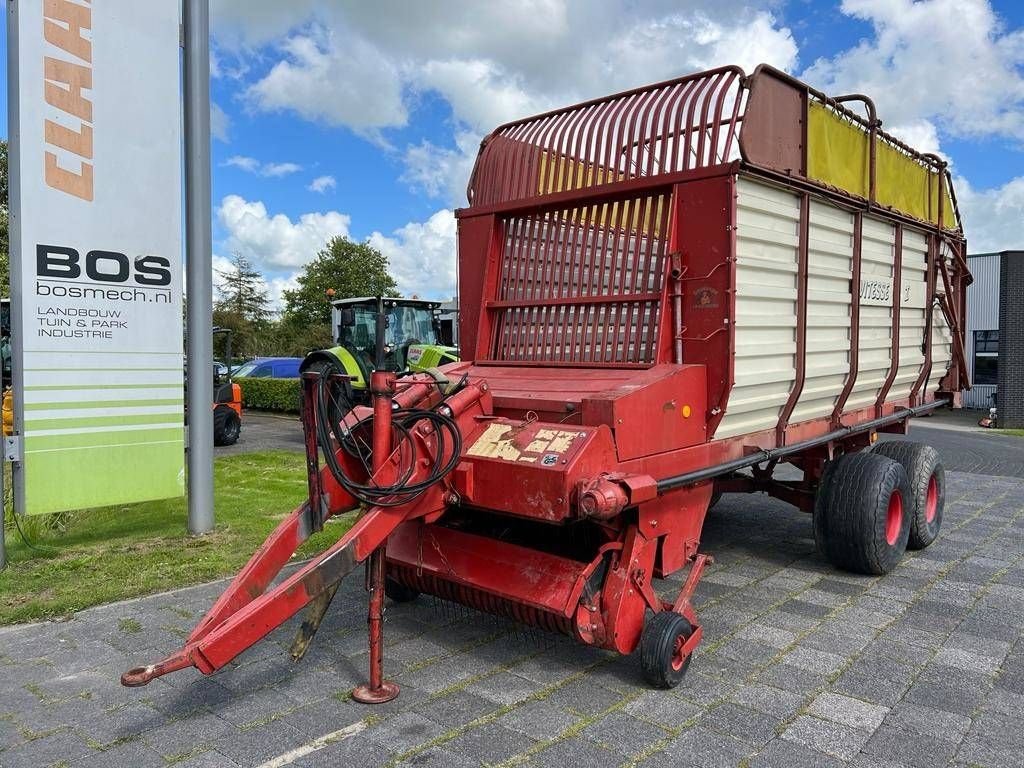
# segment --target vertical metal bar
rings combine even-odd
[[[831,418],[833,428],[840,426],[842,413],[856,382],[859,373],[860,291],[862,267],[862,257],[863,215],[859,211],[854,214],[853,248],[852,256],[851,301],[850,316],[851,320],[850,333],[849,368],[845,384],[836,402]]]
[[[627,291],[627,281],[630,286],[635,283],[636,273],[639,266],[643,245],[642,238],[642,231],[649,216],[650,196],[645,196],[640,202],[634,238],[634,243],[628,262],[624,260],[621,282],[617,293],[621,295]],[[630,333],[637,304],[631,301],[627,308],[620,300],[619,307],[626,310],[622,330],[622,337],[623,351],[622,358],[615,362],[631,362],[629,348]],[[633,229],[630,222],[630,230],[627,230],[627,235]],[[627,265],[630,270],[627,274]]]
[[[5,541],[6,509],[5,482],[6,461],[1,453],[0,455],[0,571],[2,571],[7,567],[6,545]]]
[[[798,248],[797,289],[796,347],[794,384],[788,399],[781,412],[776,428],[776,438],[778,447],[784,445],[788,423],[802,393],[806,377],[807,294],[808,282],[810,198],[808,193],[801,194]]]
[[[704,158],[705,146],[705,132],[708,121],[708,114],[714,94],[724,76],[724,72],[722,75],[717,75],[710,79],[708,91],[703,101],[698,129],[696,161],[696,167],[703,167],[705,164]]]
[[[362,703],[383,703],[394,699],[399,693],[399,685],[383,679],[383,610],[386,544],[386,540],[372,552],[367,567],[367,582],[370,593],[368,613],[369,637],[369,683],[358,686],[352,693],[353,699]],[[374,411],[372,440],[373,460],[372,467],[375,475],[385,466],[392,449],[392,408],[395,379],[395,373],[377,370],[372,373],[370,385]]]
[[[188,530],[193,535],[208,533],[214,525],[213,451],[212,308],[212,247],[209,86],[209,0],[185,0],[183,18],[184,40],[184,99],[186,207],[187,311],[187,344],[188,376],[187,407],[189,418],[188,461]]]
[[[682,169],[690,169],[691,145],[698,102],[706,102],[707,97],[704,93],[705,89],[711,84],[711,78],[703,78],[693,93],[686,115],[685,126],[685,139],[683,143],[684,159]],[[696,148],[694,147],[692,153],[695,161],[692,167],[698,167]]]
[[[939,236],[935,234],[930,234],[928,240],[928,250],[926,256],[927,269],[926,274],[925,329],[925,334],[923,342],[924,352],[924,359],[921,370],[911,392],[909,405],[913,407],[926,401],[927,397],[927,384],[929,380],[932,366],[932,348],[934,305],[936,287],[935,260],[938,248]]]
[[[725,142],[720,161],[723,163],[728,162],[729,155],[732,143],[737,133],[737,128],[740,117],[740,112],[742,101],[746,94],[746,87],[741,80],[737,86],[732,115],[730,120]]]
[[[663,137],[658,162],[658,166],[661,173],[668,173],[677,170],[673,165],[666,166],[666,162],[670,157],[675,158],[675,153],[669,156],[669,141],[671,137],[673,148],[677,147],[679,139],[678,130],[679,116],[685,103],[685,96],[689,90],[688,85],[676,85],[673,90],[673,95],[665,110],[663,123],[661,131]]]
[[[897,376],[900,364],[900,345],[902,290],[902,263],[903,259],[902,236],[903,230],[901,224],[895,224],[892,303],[891,358],[890,370],[881,388],[875,403],[876,418],[882,416],[884,402]]]
[[[652,194],[645,199],[645,208],[643,217],[637,232],[638,240],[637,256],[633,269],[629,286],[629,290],[635,292],[641,292],[641,279],[645,278],[651,267],[651,263],[655,241],[653,231],[656,219],[656,213],[658,196]],[[635,358],[632,362],[641,362],[639,355],[640,347],[640,335],[642,328],[643,312],[647,302],[635,302],[631,304],[635,316],[636,328],[633,347]]]

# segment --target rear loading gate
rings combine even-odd
[[[904,431],[908,419],[946,402],[965,385],[962,321],[968,275],[956,207],[945,164],[882,134],[870,100],[860,96],[832,99],[765,66],[749,77],[729,66],[503,125],[485,139],[469,186],[470,207],[459,211],[461,361],[432,376],[372,373],[373,411],[359,407],[343,417],[330,403],[341,378],[307,372],[303,416],[308,457],[310,501],[287,518],[174,656],[125,676],[132,685],[187,665],[212,673],[304,606],[310,607],[292,651],[300,659],[343,576],[361,563],[368,563],[371,682],[354,694],[361,701],[384,701],[398,691],[382,679],[382,590],[403,601],[423,591],[628,654],[639,648],[643,672],[655,686],[678,684],[703,633],[690,601],[709,558],[698,552],[704,517],[717,492],[765,490],[811,512],[819,549],[837,565],[856,572],[883,573],[895,566],[906,547],[928,546],[941,525],[944,476],[933,449],[909,443],[866,451],[879,430]],[[363,514],[338,543],[275,587],[267,586],[298,545],[327,518],[361,506]],[[688,569],[684,585],[672,603],[661,600],[651,580]],[[787,483],[772,476],[779,461],[802,469],[802,480]],[[845,105],[863,102],[866,119]]]

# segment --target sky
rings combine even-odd
[[[1014,0],[546,0],[406,2],[402,0],[211,0],[214,266],[225,269],[232,254],[244,254],[264,275],[275,307],[300,270],[332,235],[368,240],[388,257],[402,293],[442,299],[454,295],[456,239],[454,209],[466,205],[465,186],[481,138],[503,121],[723,64],[738,64],[749,72],[761,61],[772,64],[831,94],[863,92],[875,99],[884,127],[920,150],[942,153],[951,163],[971,253],[1024,246],[1024,3]],[[0,106],[0,125],[6,126],[6,99]]]

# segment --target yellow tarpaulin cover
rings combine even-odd
[[[869,136],[861,127],[842,118],[820,103],[812,101],[808,106],[808,136],[807,177],[844,190],[867,199],[870,189],[870,171]],[[923,221],[938,223],[939,175],[883,141],[878,139],[876,154],[876,202]],[[943,211],[943,226],[950,229],[957,226],[952,201],[948,194]]]

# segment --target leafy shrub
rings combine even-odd
[[[247,408],[293,413],[298,413],[300,409],[301,379],[255,378],[242,377],[234,380],[241,386],[243,406]]]

